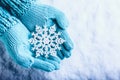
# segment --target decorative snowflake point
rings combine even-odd
[[[56,56],[57,52],[57,50],[61,50],[61,46],[59,45],[61,45],[66,41],[60,37],[61,35],[61,33],[60,32],[56,32],[56,26],[54,25],[49,28],[46,27],[48,26],[44,26],[43,28],[37,25],[36,24],[35,30],[36,31],[31,34],[33,36],[29,39],[30,45],[31,43],[32,49],[31,50],[35,52],[35,57],[38,57],[42,55],[43,56],[47,58],[50,56],[48,55]]]

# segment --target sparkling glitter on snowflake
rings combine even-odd
[[[44,26],[43,28],[39,26],[36,25],[35,32],[34,32],[30,35],[32,36],[29,41],[32,47],[32,51],[36,52],[35,53],[35,57],[38,57],[42,55],[47,58],[48,57],[50,56],[48,55],[56,56],[57,52],[57,50],[61,50],[61,46],[60,48],[61,44],[62,44],[66,41],[60,37],[61,35],[61,33],[60,32],[56,32],[56,28],[55,25],[54,25],[49,28],[46,27],[48,26]]]

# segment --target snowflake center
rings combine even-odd
[[[43,42],[45,45],[50,44],[50,39],[46,37],[46,38],[43,39]]]

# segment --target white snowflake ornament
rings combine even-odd
[[[47,58],[48,57],[50,56],[48,55],[56,56],[57,52],[57,50],[61,50],[61,46],[59,46],[65,42],[65,40],[60,37],[61,35],[61,33],[60,32],[56,32],[56,28],[55,25],[54,25],[49,28],[46,27],[48,26],[44,26],[43,28],[37,25],[36,25],[35,30],[36,31],[31,34],[32,37],[29,39],[30,45],[31,43],[32,49],[31,50],[35,52],[35,57],[38,57],[42,55]]]

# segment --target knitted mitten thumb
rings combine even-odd
[[[4,44],[8,52],[14,61],[22,66],[27,67],[31,67],[44,70],[47,71],[52,71],[59,68],[59,61],[55,58],[51,58],[54,60],[46,59],[43,60],[43,58],[39,59],[35,58],[31,55],[33,55],[29,49],[30,49],[30,46],[28,40],[29,35],[28,37],[29,33],[30,34],[26,27],[16,18],[12,16],[6,11],[2,8],[0,6],[0,41],[1,39]]]

